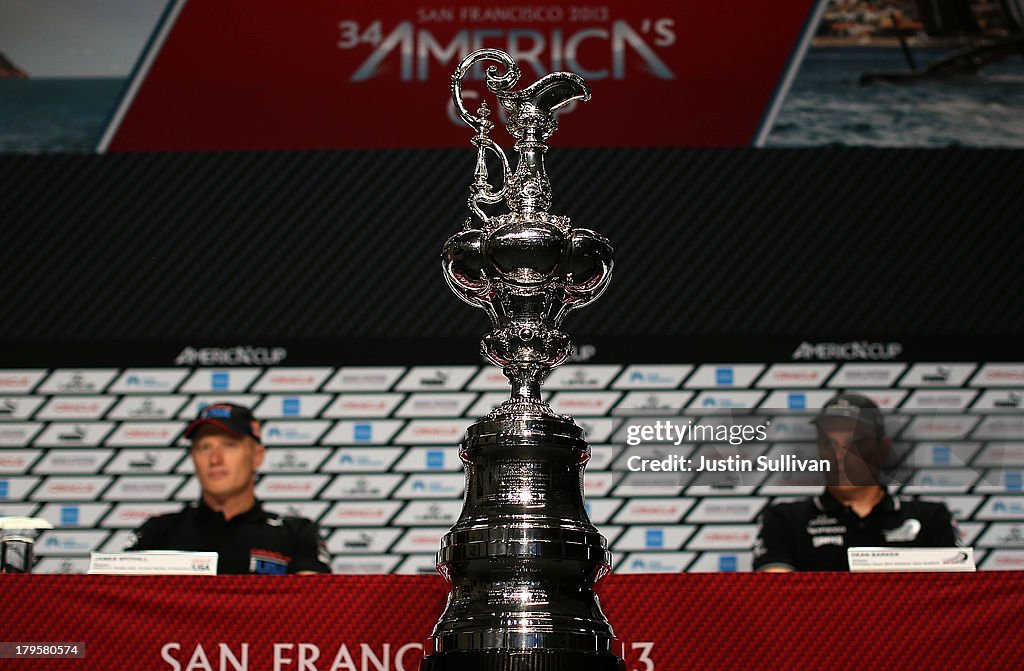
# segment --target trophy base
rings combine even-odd
[[[623,660],[613,655],[552,650],[535,649],[520,651],[474,651],[437,653],[424,658],[419,671],[625,671],[625,664]]]

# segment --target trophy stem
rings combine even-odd
[[[503,371],[511,386],[511,402],[525,402],[542,403],[541,385],[548,373],[548,369],[535,365],[521,364],[519,365],[505,367]]]

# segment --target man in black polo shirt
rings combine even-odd
[[[753,550],[755,570],[780,572],[797,571],[848,571],[847,548],[852,547],[951,547],[960,544],[959,531],[945,504],[905,500],[891,494],[880,483],[882,470],[891,450],[891,439],[886,436],[882,414],[877,405],[865,396],[847,393],[839,395],[827,402],[813,422],[817,427],[819,452],[831,465],[827,487],[822,494],[805,500],[768,506],[762,513],[760,531]]]
[[[185,550],[218,552],[218,574],[330,573],[329,558],[316,522],[300,517],[287,517],[263,510],[255,495],[255,475],[265,456],[265,448],[260,442],[260,425],[247,408],[227,403],[218,403],[204,408],[183,434],[192,441],[190,451],[202,492],[200,500],[178,512],[150,518],[137,530],[128,550]]]

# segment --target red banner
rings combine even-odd
[[[447,147],[466,145],[471,134],[454,113],[447,87],[457,61],[472,50],[485,47],[508,50],[524,69],[520,87],[549,72],[564,69],[582,74],[593,90],[593,99],[562,111],[564,123],[554,143],[564,146],[743,146],[751,143],[795,52],[814,0],[768,3],[757,0],[724,2],[615,0],[596,4],[553,4],[512,1],[497,4],[466,0],[433,3],[243,0],[178,0],[139,70],[137,80],[108,132],[109,151]],[[478,71],[465,88],[468,103],[485,92]]]
[[[147,577],[0,575],[3,609],[2,642],[32,644],[75,644],[83,646],[84,657],[73,659],[4,659],[0,667],[13,670],[116,669],[251,671],[409,671],[417,670],[423,643],[441,611],[447,589],[439,576]],[[970,574],[793,574],[789,575],[733,574],[612,575],[601,584],[601,601],[626,649],[628,671],[779,668],[864,669],[1016,668],[1024,656],[1024,636],[1019,635],[1024,609],[1024,575],[1013,571]]]

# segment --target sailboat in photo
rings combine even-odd
[[[1002,26],[995,28],[981,27],[970,0],[917,0],[917,5],[925,31],[932,37],[964,37],[968,44],[920,68],[902,30],[897,32],[908,69],[903,71],[869,72],[861,75],[860,84],[890,83],[895,84],[923,81],[950,80],[974,75],[986,67],[1017,55],[1024,57],[1024,0],[1000,0],[1000,15]]]

